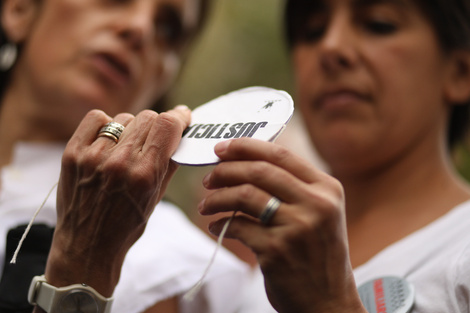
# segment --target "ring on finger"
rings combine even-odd
[[[106,137],[112,139],[117,143],[121,135],[125,128],[124,126],[116,122],[110,122],[106,124],[99,130],[98,137]]]
[[[267,203],[260,215],[259,218],[262,223],[266,225],[270,222],[272,218],[279,208],[281,204],[280,200],[273,196]]]

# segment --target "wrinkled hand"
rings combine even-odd
[[[344,207],[344,196],[342,187],[338,181],[319,170],[281,146],[246,138],[220,143],[215,150],[218,156],[223,160],[203,181],[206,188],[215,190],[202,201],[199,207],[200,213],[206,215],[222,212],[240,211],[227,230],[227,237],[239,239],[256,253],[265,278],[266,291],[273,306],[280,312],[365,312],[357,292],[349,260]],[[273,195],[283,202],[267,226],[261,223],[258,218],[269,200]],[[219,234],[226,220],[225,217],[209,226],[212,233]]]
[[[128,114],[119,114],[113,119],[102,112],[97,110],[91,111],[83,120],[67,145],[63,156],[61,173],[57,196],[57,226],[46,270],[46,279],[57,286],[86,282],[105,296],[110,296],[119,278],[121,265],[128,250],[144,231],[147,221],[155,206],[162,197],[167,185],[177,166],[169,159],[177,147],[183,131],[190,123],[190,111],[186,108],[178,108],[165,113],[158,114],[152,111],[144,111],[135,116]],[[106,137],[96,137],[102,126],[112,120],[126,126],[118,142]]]

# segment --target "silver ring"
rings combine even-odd
[[[124,126],[116,122],[110,122],[106,124],[99,130],[98,137],[107,137],[112,139],[117,143],[121,135],[125,128]]]
[[[267,203],[265,207],[261,213],[259,217],[260,221],[264,224],[268,224],[281,205],[281,201],[275,197],[272,197]]]

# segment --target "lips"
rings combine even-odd
[[[346,108],[358,103],[370,100],[370,98],[367,94],[350,89],[340,88],[322,93],[315,101],[315,107],[318,109],[341,109]]]
[[[131,77],[131,71],[129,66],[125,59],[116,54],[102,52],[94,55],[92,59],[98,71],[103,78],[110,83],[119,87],[123,87],[130,81]]]

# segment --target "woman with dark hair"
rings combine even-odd
[[[200,205],[200,212],[205,215],[228,211],[241,212],[230,224],[226,235],[242,241],[257,254],[270,303],[279,312],[366,312],[366,305],[373,312],[392,312],[389,307],[404,300],[399,312],[468,312],[470,308],[470,189],[451,166],[450,149],[466,135],[470,97],[470,0],[403,1],[399,0],[288,0],[286,14],[288,36],[297,85],[297,103],[312,141],[329,168],[328,175],[282,147],[245,138],[219,144],[215,151],[223,161],[204,180],[204,185],[212,191]],[[387,289],[384,284],[390,276],[409,288]],[[226,220],[221,219],[210,226],[212,233],[219,234]],[[404,301],[415,290],[413,309]],[[361,288],[361,297],[357,286],[366,286],[371,280],[371,289]]]
[[[2,270],[0,286],[0,312],[31,312],[32,308],[27,299],[29,286],[34,276],[29,302],[47,311],[54,311],[69,301],[79,307],[66,307],[74,312],[83,310],[87,296],[95,299],[100,312],[109,312],[110,298],[114,294],[114,304],[111,312],[230,312],[234,310],[237,296],[246,266],[226,251],[222,252],[201,290],[192,302],[182,302],[182,295],[195,284],[204,270],[215,247],[214,243],[187,220],[182,212],[167,202],[160,202],[147,224],[151,212],[162,197],[169,179],[177,167],[169,160],[190,120],[190,111],[182,106],[160,114],[147,110],[165,94],[177,72],[190,40],[200,28],[207,0],[4,0],[1,9],[1,22],[5,37],[0,48],[0,65],[3,75],[0,109],[0,165],[1,171],[0,198],[0,266]],[[25,226],[58,180],[62,155],[64,165],[56,199],[52,195],[42,209],[24,242],[15,264],[9,264]],[[82,119],[82,123],[64,152],[64,148]],[[213,290],[231,290],[226,294],[218,294]],[[54,226],[56,230],[49,253]]]

